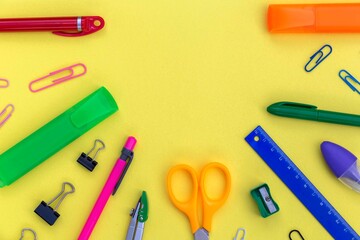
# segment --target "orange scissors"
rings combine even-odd
[[[211,227],[212,218],[214,214],[226,201],[230,192],[231,184],[231,177],[228,169],[223,164],[216,162],[211,162],[202,169],[199,180],[195,170],[190,166],[183,164],[172,167],[168,173],[167,180],[167,190],[170,198],[175,207],[177,208],[187,216],[190,222],[192,231],[195,240],[208,240]],[[179,201],[175,196],[173,192],[172,181],[174,173],[183,171],[188,173],[191,177],[193,187],[190,198],[186,201]],[[205,182],[206,174],[211,169],[220,170],[224,175],[225,179],[225,186],[222,195],[216,199],[210,198],[206,192]],[[200,227],[198,215],[198,201],[200,198],[202,202],[203,212],[203,223]],[[202,197],[198,198],[198,193],[200,192],[201,196]]]

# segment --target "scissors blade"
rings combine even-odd
[[[209,234],[207,230],[203,228],[199,228],[194,234],[194,236],[195,240],[209,240]]]

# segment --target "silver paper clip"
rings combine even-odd
[[[27,231],[31,232],[34,236],[34,240],[37,240],[37,235],[35,231],[33,229],[29,228],[24,228],[23,230],[22,228],[21,236],[19,240],[23,240],[24,238],[26,230]]]
[[[29,88],[31,92],[37,92],[54,86],[69,80],[79,77],[83,75],[87,72],[87,69],[85,65],[81,63],[79,63],[55,71],[45,76],[35,80],[31,81],[29,85]],[[38,83],[36,82],[42,81],[57,75],[61,75],[62,73],[67,72],[68,70],[69,74],[63,77],[60,77],[56,79],[52,80],[50,84],[34,89],[32,84]],[[74,69],[79,67],[83,69],[82,70],[81,72],[75,74],[75,70]]]
[[[10,104],[8,104],[0,113],[0,118],[2,118],[4,116],[3,120],[0,119],[0,127],[2,127],[4,125],[6,121],[8,121],[15,109],[14,105]]]
[[[306,72],[310,72],[314,69],[324,60],[332,53],[332,47],[329,45],[327,44],[322,47],[316,52],[311,56],[309,61],[305,66],[304,68]],[[325,55],[323,49],[328,49],[328,52],[327,55],[325,50]],[[309,69],[308,66],[311,65],[313,66]]]
[[[243,232],[243,234],[241,238],[240,239],[240,240],[244,240],[245,239],[246,231],[244,228],[239,228],[237,231],[235,238],[232,240],[237,240],[238,238],[239,233],[242,232]]]
[[[339,74],[339,76],[351,89],[359,94],[360,94],[360,91],[349,82],[352,81],[356,83],[356,84],[360,84],[360,82],[353,76],[347,71],[345,70],[340,70],[338,76]],[[344,75],[343,73],[345,73],[345,77]]]
[[[5,88],[9,87],[10,83],[9,84],[9,80],[1,78],[0,79],[0,88]]]
[[[298,230],[294,229],[295,230],[290,231],[289,235],[289,239],[292,240],[293,240],[292,237],[293,232],[295,232],[300,236],[302,240],[305,240],[302,235]]]

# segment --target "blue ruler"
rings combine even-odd
[[[260,126],[257,126],[245,139],[248,143],[276,174],[311,213],[322,225],[335,240],[360,240],[359,236],[345,220],[318,190],[300,170]]]

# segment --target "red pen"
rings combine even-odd
[[[100,30],[104,27],[105,23],[104,19],[99,16],[84,16],[82,17],[60,17],[38,18],[16,18],[0,19],[0,32],[28,31],[50,31],[54,34],[62,36],[70,37],[74,37],[87,35],[96,32]]]

